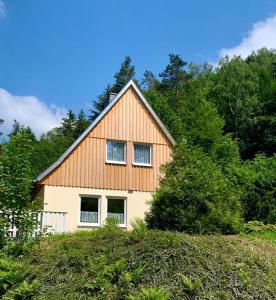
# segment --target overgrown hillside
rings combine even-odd
[[[132,233],[111,229],[104,228],[93,232],[81,232],[69,235],[46,238],[33,248],[31,253],[18,260],[22,265],[22,273],[27,273],[26,282],[33,282],[35,299],[263,299],[276,299],[276,248],[272,245],[265,241],[254,237],[226,236],[194,236],[178,233],[155,231],[147,231],[137,236]],[[150,292],[160,295],[150,298],[142,295],[141,290],[145,294],[149,293],[149,288],[156,288]],[[170,297],[166,297],[166,290]]]

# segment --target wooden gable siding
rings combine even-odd
[[[42,184],[81,187],[128,190],[130,189],[138,191],[153,191],[159,186],[160,166],[169,160],[172,147],[170,142],[139,98],[134,89],[130,87],[119,100],[88,135],[66,159],[65,161],[40,182]],[[121,165],[105,163],[106,155],[106,140],[109,139],[127,141],[127,165]],[[133,146],[133,142],[139,142],[152,144],[152,151],[153,167],[132,166]]]

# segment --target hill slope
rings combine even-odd
[[[42,240],[24,260],[27,266],[29,280],[37,279],[40,283],[36,299],[128,299],[130,295],[138,295],[142,288],[156,287],[166,290],[170,295],[170,299],[276,299],[276,248],[257,238],[244,238],[237,236],[193,236],[177,233],[154,231],[148,231],[144,237],[138,241],[134,239],[131,233],[105,229],[91,232],[83,232],[62,236],[55,236]],[[148,299],[135,297],[132,299]]]

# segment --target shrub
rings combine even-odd
[[[239,181],[244,191],[242,199],[242,204],[244,211],[244,216],[246,221],[250,221],[254,220],[261,221],[266,224],[268,223],[275,224],[276,222],[276,157],[275,155],[269,158],[262,155],[257,155],[254,160],[248,161],[244,163],[239,172]]]
[[[131,295],[129,298],[129,300],[168,300],[170,296],[168,292],[162,289],[154,288],[150,288],[148,289],[142,288],[142,292],[137,295],[133,296]]]
[[[23,271],[23,265],[19,263],[16,263],[4,258],[0,258],[0,297],[4,295],[9,289],[14,287],[18,284],[23,280],[25,275]]]
[[[111,229],[115,229],[118,228],[119,222],[117,218],[111,217],[107,217],[105,220],[105,224],[103,228],[109,229],[113,230]]]
[[[144,220],[140,218],[135,218],[135,219],[131,221],[131,225],[133,229],[132,232],[132,238],[137,241],[143,240],[147,232],[147,226]]]
[[[38,290],[40,284],[38,280],[35,280],[30,283],[26,281],[24,281],[15,289],[11,291],[7,294],[5,298],[8,300],[8,299],[21,300],[31,300],[37,294]]]
[[[5,218],[1,216],[0,217],[0,249],[2,249],[5,245],[6,244],[8,239],[7,238],[8,225]]]
[[[270,224],[265,225],[263,222],[255,221],[250,221],[244,225],[244,232],[247,233],[262,233],[271,231],[272,232],[276,232],[276,225]]]
[[[224,175],[219,167],[199,148],[188,146],[183,142],[176,147],[173,156],[173,161],[164,167],[165,176],[161,183],[160,187],[154,195],[150,211],[146,218],[149,227],[165,230],[173,230],[184,231],[192,233],[208,233],[217,232],[227,234],[238,233],[242,227],[241,208],[239,200],[239,191],[235,187]]]
[[[202,284],[200,278],[197,278],[193,281],[188,277],[182,274],[179,274],[180,276],[186,292],[191,295],[196,295],[202,287]]]

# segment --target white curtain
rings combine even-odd
[[[124,162],[125,160],[124,150],[125,146],[124,143],[120,142],[108,141],[107,144],[107,160],[110,161],[115,161]]]
[[[149,164],[151,163],[150,152],[150,146],[148,145],[139,144],[135,144],[134,147],[134,162],[137,163],[145,164]]]

